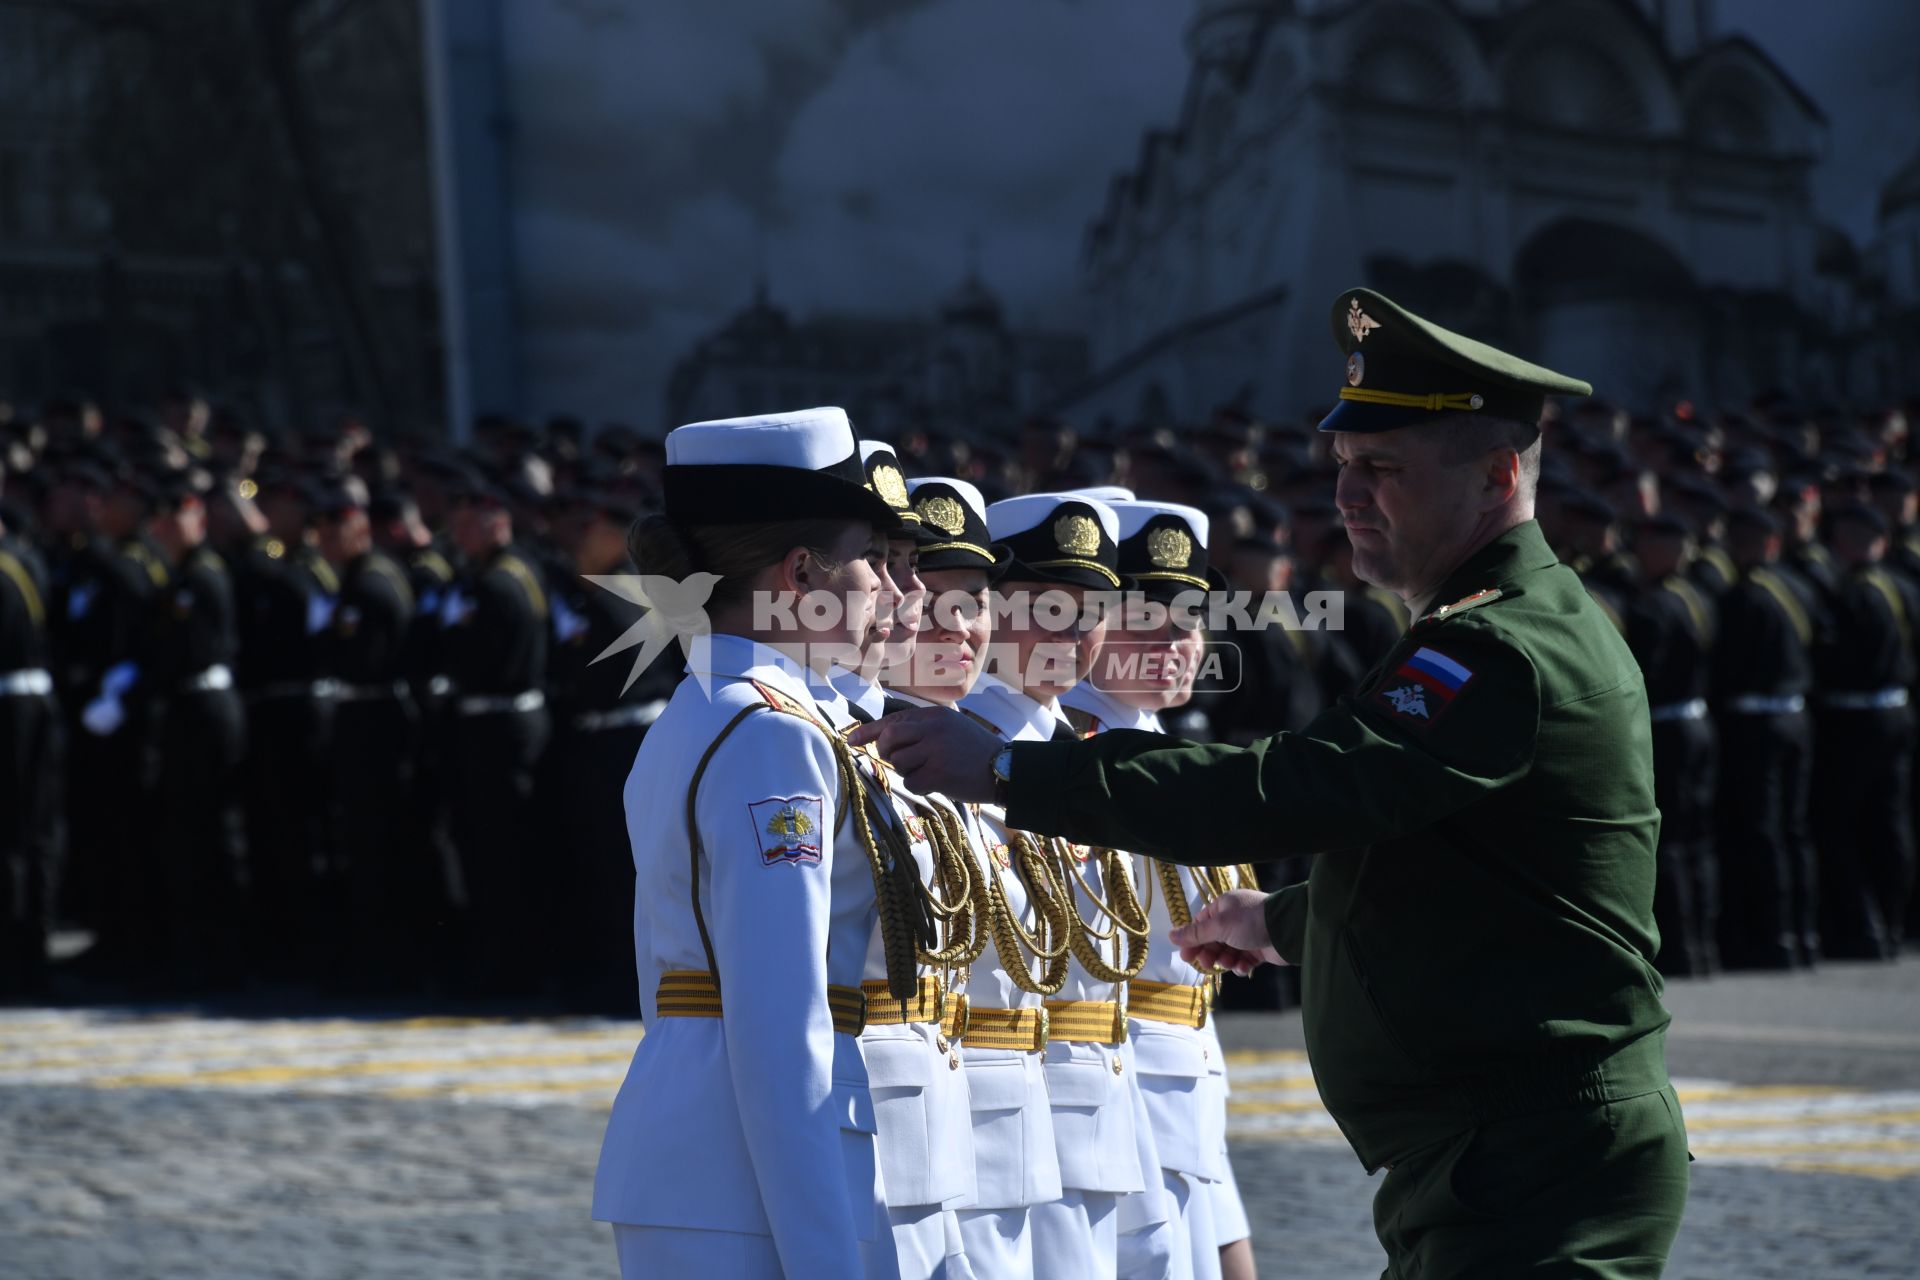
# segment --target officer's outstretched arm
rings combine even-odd
[[[1296,733],[1281,733],[1246,747],[1171,742],[1161,734],[1115,730],[1079,742],[1015,744],[1007,816],[1012,826],[1094,844],[1118,846],[1189,865],[1219,865],[1355,847],[1429,826],[1526,773],[1540,720],[1538,680],[1529,659],[1496,633],[1464,619],[1432,637],[1405,641],[1387,664],[1388,678],[1359,695],[1344,698]]]
[[[861,1271],[854,1213],[873,1214],[872,1204],[853,1205],[844,1176],[842,1124],[832,1107],[835,1039],[828,1001],[827,957],[839,779],[823,730],[796,716],[763,710],[748,717],[716,752],[700,789],[696,807],[710,883],[702,886],[703,908],[720,975],[725,1043],[742,1127],[777,1250],[786,1275],[857,1275]]]

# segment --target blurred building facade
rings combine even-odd
[[[836,404],[846,408],[863,431],[879,434],[908,425],[965,432],[1006,429],[1026,415],[1048,409],[1088,376],[1087,344],[1083,336],[1010,327],[995,295],[972,269],[932,317],[879,317],[823,314],[796,321],[770,300],[763,282],[750,304],[684,356],[669,378],[667,424],[740,416],[806,404]]]
[[[1811,401],[1878,401],[1919,391],[1920,157],[1887,191],[1880,238],[1864,247],[1817,220],[1810,186],[1826,126],[1822,112],[1763,51],[1744,38],[1716,36],[1710,0],[1199,0],[1186,34],[1193,67],[1176,126],[1145,135],[1136,167],[1116,177],[1085,238],[1083,268],[1095,374],[1069,401],[1076,416],[1194,415],[1226,402],[1267,413],[1295,413],[1336,390],[1327,307],[1342,288],[1369,283],[1438,321],[1588,378],[1610,398],[1638,407],[1690,397],[1726,404],[1777,387]]]
[[[242,0],[186,0],[160,7],[133,0],[16,3],[0,0],[0,397],[26,402],[82,392],[114,401],[149,400],[165,387],[183,382],[233,401],[267,422],[297,424],[355,408],[402,427],[438,424],[441,378],[418,22],[412,5],[251,6]]]

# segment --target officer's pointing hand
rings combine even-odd
[[[1242,889],[1225,892],[1193,916],[1191,923],[1172,929],[1169,939],[1181,949],[1182,959],[1205,972],[1224,968],[1245,977],[1261,963],[1286,964],[1272,944],[1267,927],[1265,913],[1266,894],[1258,890]]]
[[[848,738],[856,746],[873,743],[880,754],[904,776],[907,786],[916,793],[941,793],[956,801],[987,802],[994,798],[992,759],[1005,745],[997,735],[953,709],[931,707],[893,713],[853,731]]]

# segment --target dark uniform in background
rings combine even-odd
[[[32,551],[0,530],[0,999],[40,994],[47,981],[47,947],[59,848],[59,792],[61,731],[48,664],[47,633],[48,584],[44,567]]]
[[[1720,950],[1727,967],[1787,968],[1813,960],[1815,866],[1809,833],[1812,733],[1807,705],[1813,682],[1812,656],[1816,638],[1813,607],[1800,588],[1775,566],[1756,566],[1745,572],[1721,600],[1719,636],[1713,682],[1721,760],[1717,810],[1722,899]],[[1777,524],[1763,512],[1739,511],[1729,521],[1737,536],[1761,537],[1777,535]]]
[[[1715,824],[1716,741],[1708,702],[1715,623],[1714,608],[1701,588],[1677,572],[1657,582],[1642,582],[1626,603],[1625,634],[1646,683],[1652,732],[1655,796],[1662,818],[1659,834],[1655,913],[1662,944],[1656,963],[1668,975],[1703,975],[1716,969],[1719,896]],[[1671,518],[1646,521],[1647,533],[1684,540],[1687,526]]]
[[[147,669],[160,705],[160,825],[155,839],[143,843],[152,871],[142,879],[151,892],[143,934],[158,943],[154,958],[164,978],[198,987],[227,984],[248,973],[252,939],[246,936],[246,851],[240,815],[240,769],[245,756],[245,708],[232,676],[237,640],[231,578],[222,560],[210,548],[191,549],[154,601],[152,659]],[[161,502],[180,502],[177,492]]]
[[[325,627],[337,578],[307,544],[264,536],[229,556],[240,640],[238,678],[249,721],[249,746],[243,777],[244,809],[254,887],[252,921],[261,971],[279,978],[313,979],[321,976],[327,944],[325,922],[338,914],[338,898],[327,879],[326,807],[330,705],[315,694],[321,674],[319,636]],[[304,504],[312,495],[305,487],[283,479],[271,483],[297,488]]]
[[[338,937],[342,972],[361,990],[395,992],[419,987],[436,934],[448,946],[441,870],[428,847],[414,841],[406,819],[419,743],[419,722],[406,677],[407,642],[416,600],[404,571],[385,555],[368,550],[338,568],[340,592],[323,637],[323,691],[332,704],[332,867],[344,884],[345,918]],[[356,501],[343,490],[331,493],[316,511],[322,519],[340,515]]]
[[[507,546],[473,567],[448,593],[441,612],[441,658],[451,685],[451,828],[457,859],[456,903],[464,914],[465,956],[462,977],[487,993],[525,992],[545,963],[535,950],[544,939],[542,924],[528,896],[548,870],[552,836],[537,829],[532,805],[537,767],[549,741],[550,721],[544,692],[550,627],[546,587],[526,557]]]
[[[1833,635],[1817,657],[1821,674],[1817,716],[1815,785],[1823,952],[1829,957],[1887,959],[1898,955],[1914,873],[1910,802],[1915,726],[1910,692],[1915,678],[1913,627],[1920,609],[1910,587],[1881,563],[1862,563],[1841,572],[1833,605]],[[1886,521],[1873,509],[1858,507],[1833,512],[1836,538],[1885,537]]]
[[[601,662],[593,661],[639,619],[636,605],[574,573],[551,579],[552,642],[548,683],[553,721],[552,743],[543,762],[540,813],[550,859],[542,876],[554,895],[547,912],[554,932],[550,944],[561,975],[555,994],[570,1006],[586,1011],[625,1012],[633,1005],[634,961],[631,920],[634,872],[623,801],[624,783],[649,727],[662,711],[684,668],[677,646],[670,646],[626,689],[633,654],[628,650]],[[597,495],[589,499],[625,529],[633,513]],[[603,574],[629,571],[623,563],[600,567]]]
[[[127,681],[135,676],[134,658],[145,642],[146,599],[153,589],[151,579],[98,535],[74,534],[53,560],[48,626],[56,690],[61,701],[67,746],[65,800],[67,858],[55,899],[60,916],[94,929],[98,940],[90,964],[112,969],[123,959],[110,954],[128,941],[123,886],[147,816],[143,810],[147,744]],[[60,483],[105,489],[105,476],[68,475]],[[89,706],[118,709],[118,716],[95,714],[91,728],[83,718]]]
[[[1268,930],[1281,955],[1301,968],[1306,1039],[1322,1098],[1368,1170],[1388,1169],[1375,1203],[1375,1224],[1397,1280],[1542,1274],[1657,1277],[1678,1228],[1689,1176],[1679,1104],[1667,1078],[1653,908],[1658,820],[1643,680],[1622,638],[1529,520],[1475,552],[1437,592],[1442,606],[1420,620],[1357,694],[1326,710],[1304,733],[1282,733],[1245,748],[1170,744],[1161,736],[1115,730],[1081,742],[1014,744],[1005,792],[1008,822],[1022,829],[1197,864],[1314,853],[1311,877],[1268,898]],[[1514,420],[1537,421],[1543,392],[1585,388],[1424,323],[1369,290],[1354,290],[1335,305],[1334,327],[1349,357],[1347,390],[1323,430],[1381,430],[1423,422],[1445,431],[1448,414],[1426,407],[1442,397]]]

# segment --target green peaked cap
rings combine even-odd
[[[1592,395],[1591,385],[1534,364],[1423,319],[1372,289],[1356,288],[1341,292],[1332,309],[1331,330],[1347,359],[1339,405],[1319,423],[1319,430],[1366,433],[1383,432],[1428,421],[1443,426],[1451,414],[1477,413],[1537,426],[1548,395]]]

